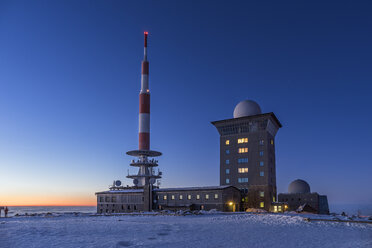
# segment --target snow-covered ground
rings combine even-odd
[[[146,215],[98,216],[87,214],[65,214],[58,216],[13,217],[6,219],[0,219],[0,247],[8,248],[15,247],[19,248],[44,247],[147,247],[254,247],[366,247],[372,247],[372,224],[343,223],[315,221],[317,222],[309,222],[304,220],[304,216],[285,214],[215,214],[179,216],[159,215]]]

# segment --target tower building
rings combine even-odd
[[[138,167],[138,174],[128,174],[127,178],[133,179],[133,183],[136,187],[143,188],[144,192],[144,210],[148,211],[152,210],[152,188],[157,179],[161,178],[161,172],[155,173],[154,168],[158,166],[158,160],[148,158],[161,156],[160,152],[150,150],[150,101],[149,78],[149,63],[147,59],[147,40],[148,32],[144,32],[144,58],[142,62],[141,81],[141,88],[139,96],[139,145],[138,150],[127,151],[127,154],[131,156],[137,157],[137,159],[132,160],[130,166]]]
[[[275,146],[275,137],[277,132],[282,126],[273,112],[262,114],[260,106],[256,102],[249,100],[245,100],[236,105],[233,115],[234,118],[211,122],[217,129],[220,135],[220,185],[231,185],[236,187],[241,190],[243,196],[242,201],[243,208],[263,208],[269,210],[271,203],[276,201],[277,190],[276,185]]]

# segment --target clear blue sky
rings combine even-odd
[[[330,203],[372,203],[371,167],[372,47],[372,6],[370,1],[244,1],[0,1],[0,201],[10,202],[11,195],[27,195],[47,198],[52,194],[62,197],[85,195],[94,202],[94,191],[105,190],[115,178],[130,184],[126,177],[130,159],[124,152],[137,148],[138,96],[140,85],[140,64],[143,54],[143,30],[149,30],[150,89],[151,93],[151,147],[164,153],[160,160],[160,167],[164,174],[161,186],[219,185],[219,135],[209,121],[231,118],[234,107],[240,100],[249,99],[257,101],[264,112],[274,112],[283,125],[276,138],[278,192],[285,192],[290,181],[300,178],[309,182],[313,191],[328,195]]]

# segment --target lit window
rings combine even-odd
[[[165,200],[167,200],[167,195],[164,195],[163,198]]]
[[[173,194],[171,197],[172,200],[175,200],[175,196]]]
[[[238,163],[248,163],[248,158],[239,158],[238,161]]]
[[[277,206],[274,206],[274,212],[277,212],[278,211]]]
[[[237,152],[242,153],[247,153],[248,152],[248,148],[239,148],[239,151]]]
[[[264,202],[260,202],[260,207],[263,208],[264,208]]]
[[[209,194],[206,194],[205,197],[205,199],[209,199]]]
[[[264,154],[263,150],[262,152],[261,150],[259,153],[259,157],[260,155],[262,157]]]
[[[229,140],[226,140],[225,143],[225,145],[229,145]]]
[[[264,166],[264,162],[262,161],[260,161],[260,166]]]
[[[274,140],[272,138],[270,142],[272,146],[273,144],[274,146]]]
[[[191,200],[191,195],[188,195],[188,200]]]
[[[275,196],[273,196],[273,202],[275,202]]]
[[[248,178],[238,178],[238,183],[247,183],[248,182]]]
[[[228,159],[224,162],[227,164],[231,163],[230,162]]]
[[[230,182],[231,181],[227,178],[226,180],[226,184],[229,184]]]
[[[224,152],[227,154],[230,154],[230,151],[228,149]]]
[[[264,191],[260,191],[259,193],[260,197],[264,197]]]
[[[238,139],[238,144],[244,143],[248,143],[248,138],[242,138]]]
[[[229,174],[230,173],[230,169],[226,169],[226,174]]]
[[[238,168],[238,173],[248,173],[248,168]]]
[[[215,194],[214,197],[216,199],[218,199],[218,194]]]
[[[197,201],[198,200],[200,199],[200,195],[198,194],[196,197]]]
[[[183,195],[179,195],[179,199],[182,200],[183,199]]]
[[[264,176],[264,172],[262,171],[260,171],[260,176]]]
[[[259,143],[260,145],[264,145],[264,140],[260,140]]]

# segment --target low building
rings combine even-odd
[[[179,209],[190,210],[208,210],[215,209],[221,211],[230,211],[234,212],[240,210],[241,195],[240,190],[233,186],[214,186],[210,187],[196,187],[174,188],[170,188],[154,189],[156,197],[156,209],[166,209],[175,210]]]
[[[241,194],[238,188],[231,186],[214,186],[210,187],[196,187],[174,188],[154,188],[152,191],[152,199],[154,199],[152,209],[165,210],[208,210],[215,209],[221,211],[230,211],[234,212],[240,210]],[[144,189],[136,188],[118,189],[112,188],[109,191],[97,192],[97,213],[123,213],[141,211],[148,211],[144,207],[145,202]]]
[[[297,179],[290,184],[288,188],[288,193],[282,193],[278,195],[278,202],[285,202],[288,206],[288,211],[295,211],[299,210],[321,214],[329,214],[328,200],[326,195],[320,195],[315,192],[311,193],[309,184],[303,180]]]

